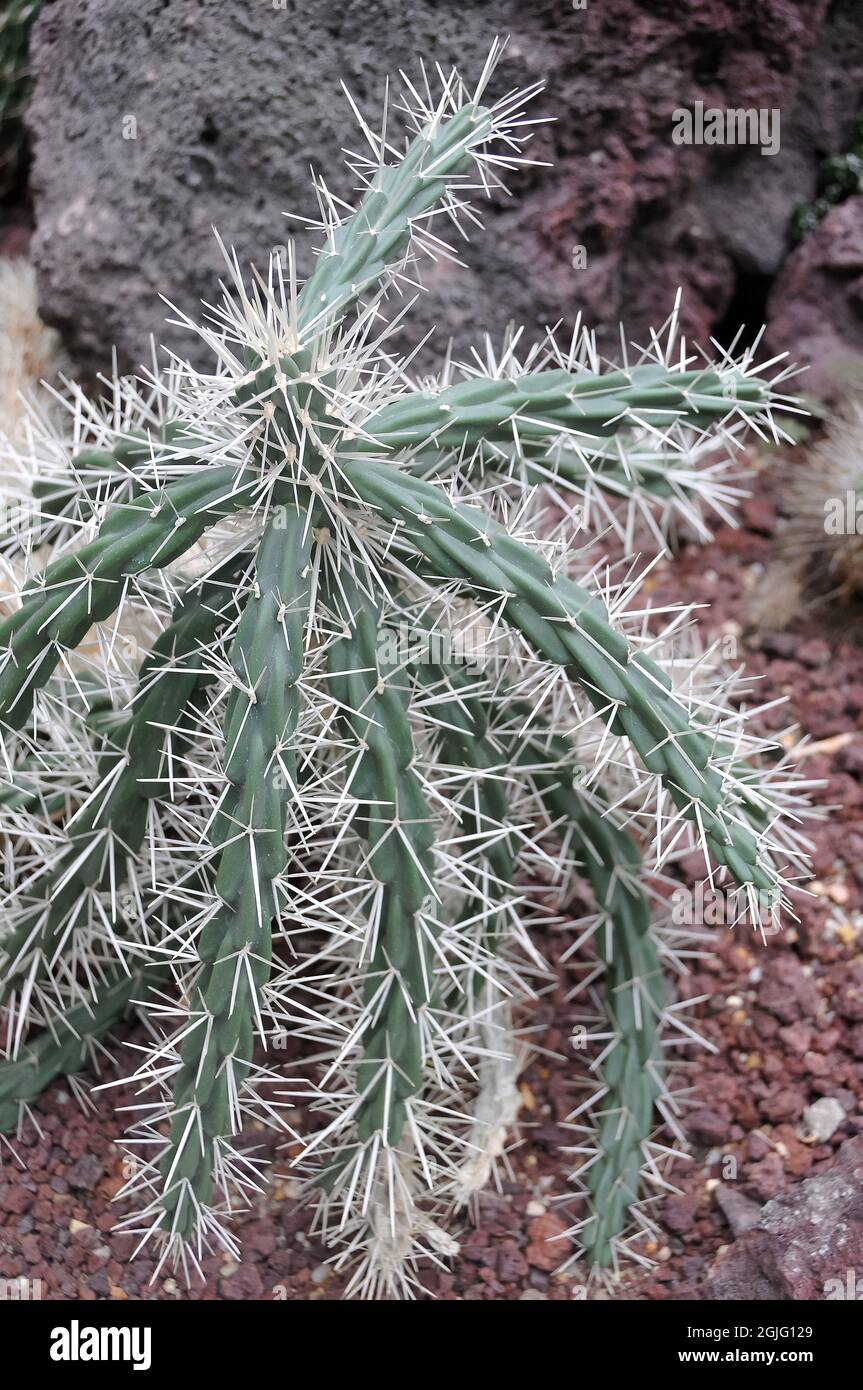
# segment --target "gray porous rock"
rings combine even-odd
[[[431,294],[415,309],[421,326],[438,329],[429,362],[452,334],[461,353],[478,340],[478,324],[499,335],[512,320],[525,323],[530,338],[582,309],[612,351],[621,317],[636,342],[665,317],[682,287],[685,329],[703,342],[728,313],[745,316],[784,261],[788,221],[796,198],[812,196],[820,159],[847,143],[863,70],[863,40],[850,21],[855,0],[687,0],[615,0],[615,4],[506,0],[301,0],[48,0],[33,31],[31,57],[36,83],[29,118],[34,147],[33,182],[37,227],[33,246],[44,318],[61,329],[83,373],[103,370],[115,344],[124,370],[145,358],[150,333],[201,363],[208,355],[186,329],[164,325],[160,294],[191,315],[218,298],[222,261],[211,228],[216,225],[245,268],[303,228],[282,214],[316,215],[309,166],[322,172],[335,195],[354,198],[357,179],[346,171],[340,150],[363,145],[338,83],[343,79],[366,113],[379,112],[385,77],[403,67],[415,77],[421,61],[458,64],[469,79],[479,74],[492,37],[511,35],[493,90],[495,94],[542,79],[548,85],[536,111],[556,118],[532,142],[533,157],[553,163],[511,174],[512,198],[496,195],[486,210],[486,228],[459,247],[463,266],[441,259],[425,268]],[[699,101],[718,107],[781,109],[782,160],[755,149],[676,145],[671,139],[673,112]],[[309,267],[311,239],[300,235],[300,269]]]

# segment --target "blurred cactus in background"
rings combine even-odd
[[[803,611],[816,609],[848,629],[859,632],[863,582],[863,398],[851,395],[826,423],[823,434],[806,448],[802,456],[781,466],[778,474],[785,517],[778,535],[779,558],[769,568],[756,615],[770,626],[784,626],[794,621]]]
[[[827,571],[831,586],[842,600],[863,600],[863,399],[851,400],[830,426],[826,440],[816,446],[809,464],[811,481],[819,483],[822,527],[826,538]],[[799,486],[804,486],[806,480],[801,477]],[[814,487],[807,493],[811,499]]]
[[[781,909],[788,879],[806,871],[798,786],[751,725],[739,673],[722,672],[692,645],[688,609],[651,619],[642,606],[637,528],[659,546],[677,523],[707,535],[711,513],[727,518],[738,496],[736,453],[747,430],[779,436],[773,413],[782,376],[747,353],[702,363],[680,338],[676,318],[612,367],[582,330],[523,348],[520,331],[418,381],[390,345],[417,292],[421,257],[452,258],[439,218],[463,233],[478,216],[470,201],[525,161],[530,90],[486,103],[499,46],[472,90],[454,73],[409,82],[374,124],[354,109],[367,148],[351,160],[364,192],[351,210],[317,180],[321,242],[314,273],[300,285],[291,249],[247,281],[229,253],[230,288],[197,329],[214,354],[209,374],[180,362],[114,383],[107,401],[68,390],[68,428],[33,424],[26,446],[6,449],[34,478],[29,523],[13,537],[27,570],[17,609],[0,625],[3,875],[0,981],[8,1060],[0,1066],[0,1119],[8,1133],[25,1120],[40,1085],[99,1056],[104,1035],[134,1002],[148,1020],[133,1133],[135,1211],[124,1223],[191,1275],[207,1249],[236,1250],[229,1213],[259,1192],[264,1167],[237,1139],[250,1120],[281,1129],[319,1194],[321,1230],[353,1272],[351,1292],[406,1297],[421,1289],[421,1265],[456,1253],[452,1219],[504,1165],[533,1000],[549,978],[542,937],[567,930],[587,1046],[571,1055],[586,1092],[571,1121],[575,1162],[572,1229],[589,1266],[611,1271],[651,1227],[649,1194],[665,1189],[669,1136],[653,1143],[659,1124],[682,1140],[670,1047],[698,1038],[670,982],[699,948],[698,934],[668,919],[668,866],[698,845],[738,919],[756,927]],[[575,545],[613,530],[629,554],[617,568],[587,565]],[[594,898],[591,914],[568,910],[578,893]],[[157,630],[151,650],[128,632]]]

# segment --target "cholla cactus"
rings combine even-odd
[[[571,573],[579,557],[546,520],[549,505],[615,524],[625,539],[643,514],[661,535],[675,518],[703,528],[705,514],[733,502],[733,448],[744,427],[771,430],[775,392],[750,357],[700,366],[677,338],[675,318],[636,358],[606,369],[586,332],[518,354],[519,336],[417,383],[386,347],[423,254],[451,255],[431,215],[475,222],[470,193],[491,188],[525,157],[527,91],[485,102],[498,46],[472,93],[455,73],[403,89],[404,148],[386,119],[355,166],[366,188],[353,211],[319,188],[322,242],[313,275],[300,287],[291,254],[246,285],[231,257],[232,289],[198,330],[215,354],[210,376],[182,364],[113,386],[113,399],[94,406],[72,390],[68,436],[33,429],[29,454],[36,495],[24,552],[50,547],[50,564],[27,580],[17,610],[0,628],[5,840],[2,970],[9,1061],[0,1070],[0,1113],[8,1130],[52,1075],[83,1060],[132,999],[147,1012],[150,1038],[140,1065],[129,1226],[190,1272],[209,1248],[235,1249],[226,1217],[261,1184],[261,1166],[237,1140],[251,1116],[296,1136],[286,1115],[306,1114],[301,1160],[320,1194],[320,1227],[354,1269],[352,1291],[412,1296],[422,1258],[441,1262],[457,1248],[449,1221],[505,1163],[506,1131],[515,1119],[524,1004],[545,977],[540,928],[571,925],[591,1016],[604,971],[608,1021],[590,1025],[589,1094],[572,1121],[580,1189],[574,1224],[591,1265],[615,1266],[646,1181],[663,1185],[663,1146],[651,1144],[657,1115],[676,1125],[663,1036],[694,1036],[663,977],[690,952],[687,932],[653,911],[667,864],[699,843],[742,914],[754,914],[801,862],[801,839],[783,815],[797,796],[703,661],[674,655],[685,613],[657,633],[636,606],[637,578]],[[136,645],[120,639],[119,615],[154,622],[160,634],[136,672]],[[550,886],[565,905],[578,883],[595,895],[597,914],[574,922],[547,907]],[[86,659],[71,654],[94,625]]]
[[[30,28],[39,10],[41,0],[6,0],[3,13],[0,17],[0,192],[6,191],[15,180],[24,144],[23,114],[29,92],[29,74],[28,59]]]

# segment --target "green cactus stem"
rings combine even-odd
[[[200,970],[191,986],[190,1027],[180,1049],[180,1065],[174,1081],[174,1115],[161,1169],[164,1179],[164,1223],[174,1237],[190,1238],[213,1195],[213,1172],[218,1166],[218,1145],[240,1129],[236,1101],[250,1066],[260,993],[268,980],[272,947],[271,922],[278,909],[273,883],[285,865],[284,837],[287,808],[296,788],[296,766],[291,744],[296,726],[310,590],[310,562],[313,539],[309,516],[297,508],[278,510],[268,523],[256,560],[256,591],[246,604],[231,650],[237,683],[228,703],[225,724],[225,792],[212,828],[212,844],[219,852],[216,892],[220,906],[202,928],[198,948]]]

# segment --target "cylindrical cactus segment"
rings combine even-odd
[[[142,1000],[158,973],[114,970],[101,983],[95,996],[72,1006],[60,1009],[52,1019],[50,1028],[46,1028],[13,1060],[0,1061],[0,1134],[15,1132],[28,1105],[58,1076],[77,1072],[85,1068],[91,1060],[93,1044],[121,1019],[133,1000]]]
[[[605,919],[593,936],[597,952],[605,964],[605,998],[614,1038],[599,1073],[601,1092],[594,1152],[583,1167],[591,1211],[578,1233],[588,1263],[603,1268],[614,1262],[614,1242],[625,1232],[629,1211],[640,1193],[643,1147],[653,1130],[655,1102],[663,1091],[661,1034],[665,992],[662,968],[652,930],[650,904],[639,879],[641,857],[633,838],[620,827],[597,794],[580,792],[572,777],[577,760],[570,742],[549,732],[539,714],[514,700],[511,712],[522,715],[526,731],[503,747],[489,745],[487,720],[481,698],[483,675],[457,667],[418,664],[416,673],[433,696],[444,749],[454,762],[479,770],[508,769],[532,788],[565,848],[565,859],[575,857]],[[507,819],[506,788],[498,774],[481,780],[465,803],[465,834],[498,832]],[[509,839],[495,836],[486,852],[500,885],[512,881],[513,857]],[[483,934],[483,947],[493,955],[499,935],[494,928]],[[441,688],[450,687],[452,699],[442,699]]]
[[[522,744],[516,759],[524,768],[560,837],[575,854],[605,919],[593,936],[598,954],[605,963],[605,1004],[614,1037],[601,1066],[594,1150],[582,1168],[591,1211],[579,1230],[579,1240],[589,1264],[605,1268],[614,1262],[614,1243],[625,1231],[629,1211],[639,1197],[645,1145],[653,1131],[655,1103],[663,1091],[662,1066],[662,1020],[666,994],[662,967],[652,930],[650,904],[639,878],[641,859],[633,838],[618,826],[599,797],[578,792],[570,773],[574,760],[568,741],[542,733]]]
[[[350,775],[350,794],[356,800],[355,827],[368,846],[368,870],[381,887],[374,901],[363,1000],[367,1018],[357,1082],[361,1100],[357,1115],[357,1132],[361,1143],[379,1134],[386,1145],[397,1145],[405,1125],[407,1103],[423,1088],[423,1017],[434,998],[433,919],[434,876],[432,819],[418,778],[412,768],[415,752],[407,710],[410,681],[401,669],[382,660],[378,637],[379,609],[343,574],[330,590],[330,602],[344,626],[344,635],[328,649],[328,689],[338,703],[340,718],[357,742],[356,764]]]
[[[351,457],[433,449],[456,449],[484,443],[529,446],[559,434],[569,434],[575,439],[605,439],[638,425],[666,432],[674,422],[700,428],[725,417],[734,409],[757,417],[771,396],[767,383],[745,374],[711,368],[677,371],[658,363],[598,374],[550,369],[511,378],[478,378],[459,382],[434,394],[414,392],[377,411],[364,425],[365,437],[344,450]]]
[[[481,891],[471,896],[462,908],[461,919],[468,922],[479,913],[482,923],[474,969],[469,972],[466,988],[475,995],[485,986],[487,960],[495,955],[505,927],[508,898],[511,894],[517,848],[509,823],[509,796],[506,780],[509,764],[507,754],[495,743],[482,695],[482,677],[456,665],[420,661],[415,668],[416,678],[433,702],[442,761],[466,772],[466,790],[453,796],[453,804],[460,821],[460,832],[471,851],[471,859],[482,858],[488,870]],[[488,899],[498,904],[497,911],[489,911]]]
[[[294,746],[311,586],[310,563],[314,541],[310,516],[294,506],[273,513],[258,550],[255,593],[247,600],[230,652],[237,683],[228,700],[224,723],[226,788],[214,820],[211,838],[219,853],[216,887],[219,905],[202,928],[198,941],[199,970],[190,987],[189,1023],[180,1046],[180,1066],[175,1076],[170,1137],[160,1163],[163,1185],[163,1225],[172,1235],[187,1239],[198,1229],[201,1213],[212,1205],[220,1142],[238,1131],[244,1082],[251,1064],[259,996],[269,978],[272,947],[272,920],[276,912],[274,881],[284,868],[286,814],[296,789],[296,758]]]
[[[649,772],[657,773],[682,814],[697,823],[716,862],[726,866],[739,884],[770,892],[775,882],[748,821],[749,792],[743,779],[730,780],[715,763],[716,747],[709,731],[691,723],[686,711],[671,692],[669,680],[647,656],[632,653],[625,637],[611,626],[604,604],[571,580],[555,576],[545,559],[512,537],[504,527],[476,509],[452,504],[441,490],[376,461],[345,464],[345,474],[359,496],[401,532],[406,546],[424,558],[439,581],[461,581],[482,599],[506,595],[503,613],[543,660],[568,667],[598,711],[605,711],[613,732],[627,735]]]
[[[532,788],[565,848],[565,859],[575,858],[592,890],[604,920],[592,937],[605,968],[605,997],[613,1038],[599,1074],[601,1092],[594,1152],[584,1167],[590,1212],[578,1233],[588,1263],[603,1268],[614,1262],[614,1243],[625,1231],[629,1211],[639,1197],[645,1145],[653,1129],[655,1102],[663,1091],[661,1034],[665,992],[662,968],[652,930],[650,904],[639,879],[642,858],[632,837],[619,827],[598,794],[579,791],[572,777],[577,760],[568,740],[550,733],[540,715],[514,700],[511,713],[522,715],[526,731],[502,747],[491,744],[481,694],[484,684],[481,672],[419,663],[416,674],[434,698],[445,758],[479,771],[498,772],[479,781],[465,802],[464,833],[493,835],[486,853],[500,887],[512,881],[514,863],[509,838],[498,836],[507,819],[507,794],[499,773],[505,768]],[[482,935],[485,951],[495,953],[499,935],[494,926]],[[448,700],[441,693],[448,687],[453,695]],[[485,977],[477,971],[476,984]]]
[[[469,102],[448,118],[436,121],[412,140],[400,162],[380,167],[356,210],[346,222],[331,228],[327,244],[319,251],[316,268],[300,294],[299,325],[301,333],[331,318],[340,317],[391,268],[401,263],[410,249],[414,232],[413,223],[428,216],[452,189],[459,186],[475,168],[474,152],[494,134],[494,114],[483,107]]]
[[[382,451],[413,455],[419,473],[430,473],[429,451],[478,447],[483,441],[529,445],[569,432],[574,438],[605,439],[637,423],[662,431],[674,422],[700,427],[726,416],[731,408],[757,416],[769,400],[769,386],[753,377],[708,369],[676,372],[656,363],[598,375],[548,370],[513,379],[480,379],[458,383],[432,397],[416,393],[369,416],[347,448],[339,442],[344,429],[337,415],[327,414],[327,398],[290,357],[283,360],[284,390],[290,394],[290,418],[282,419],[282,434],[305,459],[304,471],[315,473],[322,465],[314,456],[343,451],[348,461],[338,469],[348,479],[377,462]],[[21,608],[0,624],[0,712],[9,726],[20,727],[30,714],[27,693],[43,685],[57,665],[61,650],[76,647],[92,623],[110,617],[122,600],[127,580],[179,558],[219,519],[254,505],[267,490],[275,502],[290,501],[293,487],[292,464],[286,462],[281,478],[223,464],[194,469],[189,474],[118,505],[105,519],[95,540],[53,564],[25,593]],[[112,456],[127,467],[145,466],[164,448],[171,459],[194,443],[195,432],[176,421],[164,432],[164,442],[133,437],[118,444]],[[276,368],[269,365],[238,389],[237,400],[265,406],[276,385]],[[300,423],[310,412],[317,424],[306,449],[301,446],[309,427]]]
[[[111,736],[100,759],[99,771],[104,775],[104,793],[95,792],[68,824],[68,845],[59,862],[37,884],[39,898],[0,943],[0,1002],[6,1002],[13,992],[50,973],[56,950],[71,950],[74,932],[64,935],[66,925],[88,889],[105,884],[121,885],[145,837],[149,800],[170,795],[170,788],[159,778],[168,731],[179,723],[193,691],[203,680],[197,656],[238,609],[237,581],[248,561],[241,556],[228,561],[203,582],[191,585],[177,604],[173,620],[156,641],[141,666],[138,690],[128,715]],[[114,774],[119,761],[123,766],[118,776]]]
[[[110,618],[122,601],[129,578],[166,565],[186,552],[216,520],[253,505],[260,483],[229,465],[200,470],[111,510],[94,541],[48,566],[38,582],[24,591],[21,607],[0,624],[0,715],[7,726],[20,727],[30,715],[30,701],[24,696],[44,685],[60,659],[61,650],[76,647],[93,623]]]

